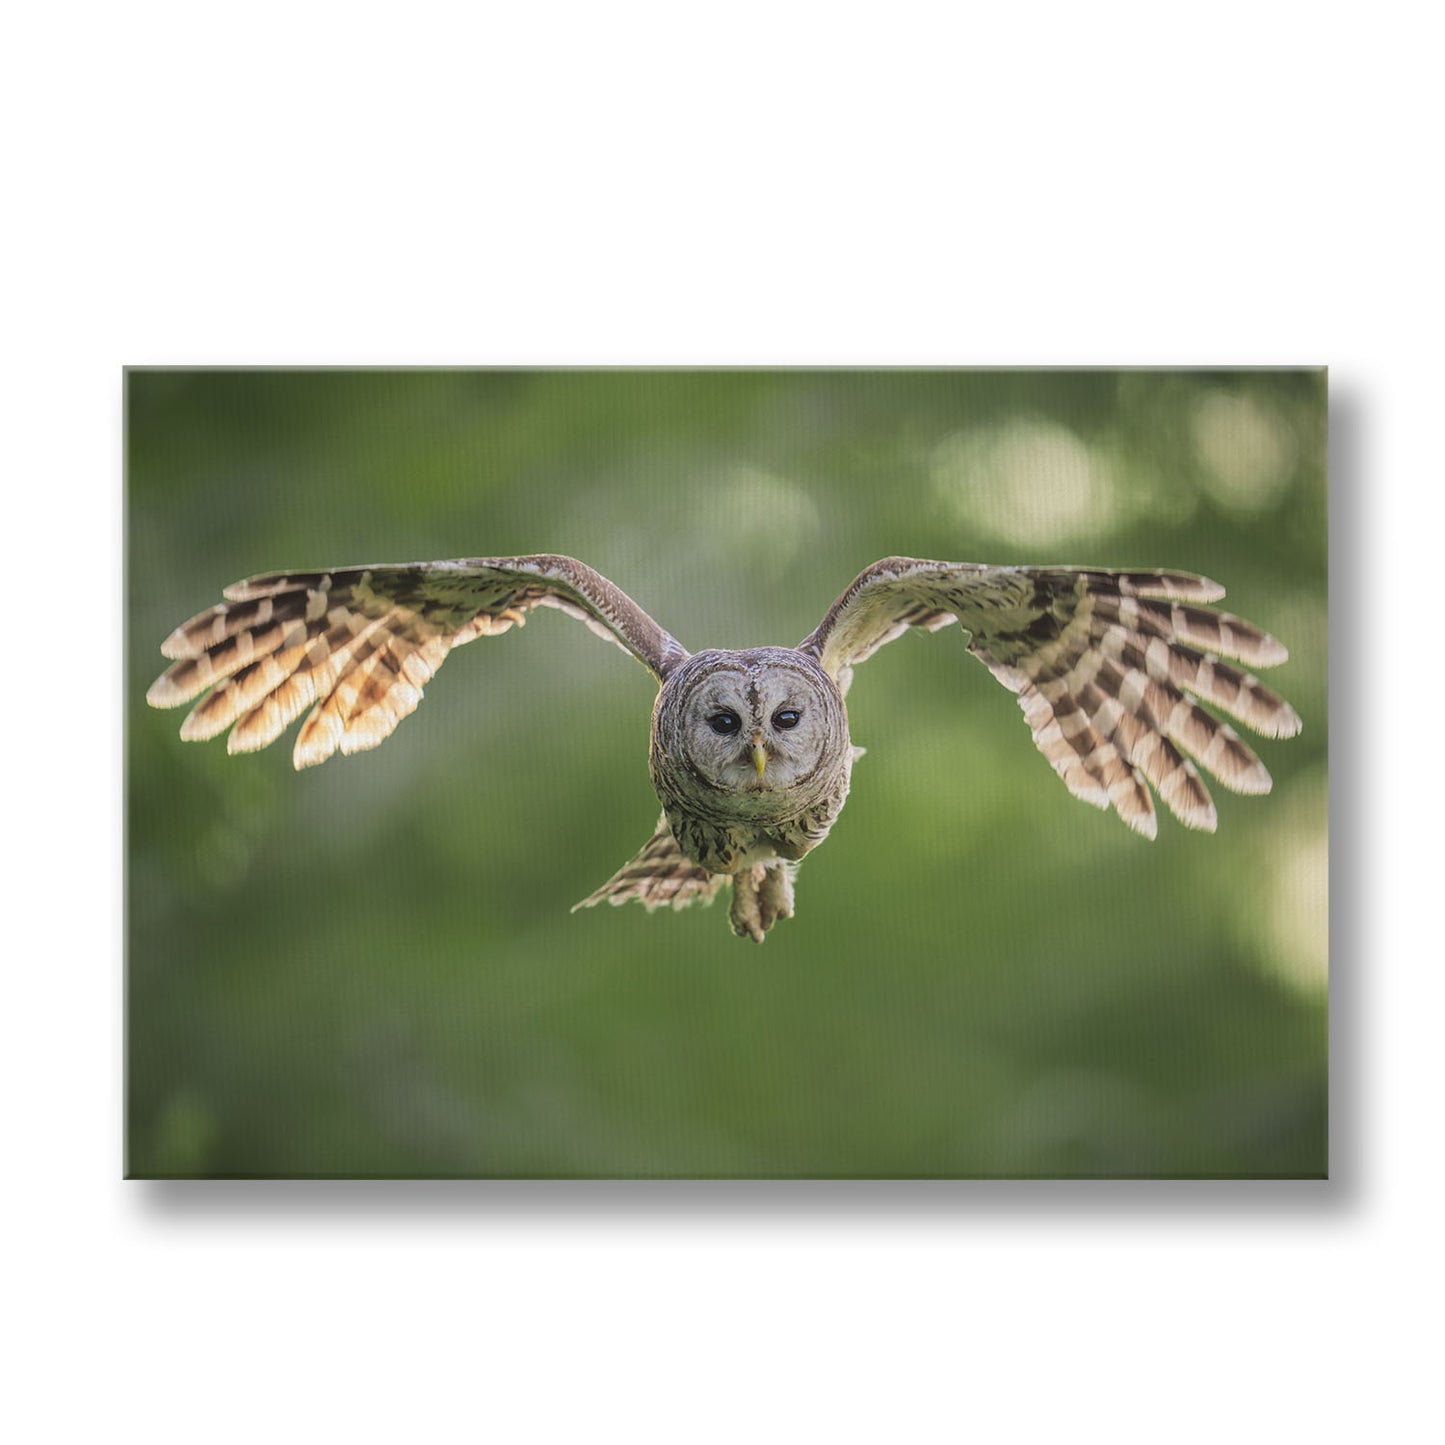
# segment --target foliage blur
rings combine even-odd
[[[1317,1176],[1326,1172],[1326,386],[1318,372],[281,372],[144,370],[127,376],[128,1172],[141,1176]],[[968,561],[1158,565],[1207,573],[1229,588],[1228,606],[1278,635],[1293,655],[1270,679],[1306,719],[1299,739],[1257,744],[1276,781],[1269,798],[1235,798],[1217,787],[1218,835],[1192,834],[1163,814],[1155,844],[1071,798],[1033,747],[1014,699],[968,656],[956,631],[903,637],[861,668],[849,698],[854,740],[868,748],[840,823],[798,877],[798,913],[759,947],[729,934],[725,905],[649,916],[637,907],[568,912],[647,839],[659,812],[645,770],[651,678],[558,612],[456,653],[427,689],[427,701],[381,749],[294,774],[287,737],[251,757],[177,739],[182,715],[145,706],[165,635],[236,579],[267,570],[537,551],[573,553],[611,577],[690,647],[796,643],[865,564],[892,553]]]

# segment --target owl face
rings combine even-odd
[[[807,807],[825,793],[849,755],[846,714],[838,687],[816,663],[792,649],[762,648],[739,651],[708,650],[691,656],[668,681],[660,695],[655,716],[653,752],[654,781],[669,784],[668,792],[691,791],[734,798],[738,815],[790,814]]]

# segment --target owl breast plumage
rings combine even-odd
[[[708,900],[730,882],[733,931],[761,942],[776,920],[792,916],[797,863],[828,835],[848,794],[854,757],[844,699],[855,666],[911,627],[937,631],[957,622],[968,635],[968,649],[1017,697],[1036,744],[1072,793],[1152,839],[1157,827],[1151,788],[1184,825],[1212,831],[1217,817],[1200,768],[1235,792],[1266,793],[1271,781],[1261,761],[1205,703],[1269,737],[1299,731],[1299,715],[1246,669],[1282,662],[1286,649],[1258,627],[1204,605],[1224,595],[1218,585],[1187,573],[1051,567],[998,567],[889,557],[864,569],[799,646],[689,652],[617,587],[574,558],[539,555],[269,574],[226,589],[226,600],[176,629],[161,648],[174,661],[146,696],[163,708],[200,699],[182,726],[182,738],[198,741],[228,730],[231,752],[263,749],[306,712],[293,754],[297,768],[378,746],[421,701],[423,688],[454,647],[519,626],[538,605],[572,615],[640,660],[659,682],[648,762],[664,816],[642,850],[578,907],[636,900],[650,910]]]

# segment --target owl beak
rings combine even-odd
[[[762,744],[761,731],[755,731],[752,738],[751,758],[759,778],[763,776],[767,762],[767,754]]]

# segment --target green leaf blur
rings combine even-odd
[[[1317,1176],[1326,1173],[1326,386],[1322,372],[131,371],[127,380],[128,1166],[138,1176]],[[165,635],[240,577],[278,569],[543,551],[576,554],[623,587],[690,648],[797,642],[858,570],[888,553],[967,561],[1162,566],[1205,573],[1229,588],[1228,606],[1284,640],[1292,658],[1268,677],[1306,720],[1299,739],[1256,744],[1276,783],[1268,798],[1236,798],[1215,786],[1220,831],[1201,837],[1162,816],[1155,844],[1071,798],[1033,747],[1015,702],[948,632],[904,637],[861,667],[848,700],[854,740],[867,747],[840,823],[798,876],[798,912],[759,947],[729,934],[725,906],[648,916],[639,907],[568,912],[646,840],[658,814],[645,768],[652,679],[620,653],[557,612],[459,651],[427,687],[427,701],[379,750],[296,774],[284,740],[251,757],[177,738],[183,714],[145,706]]]

